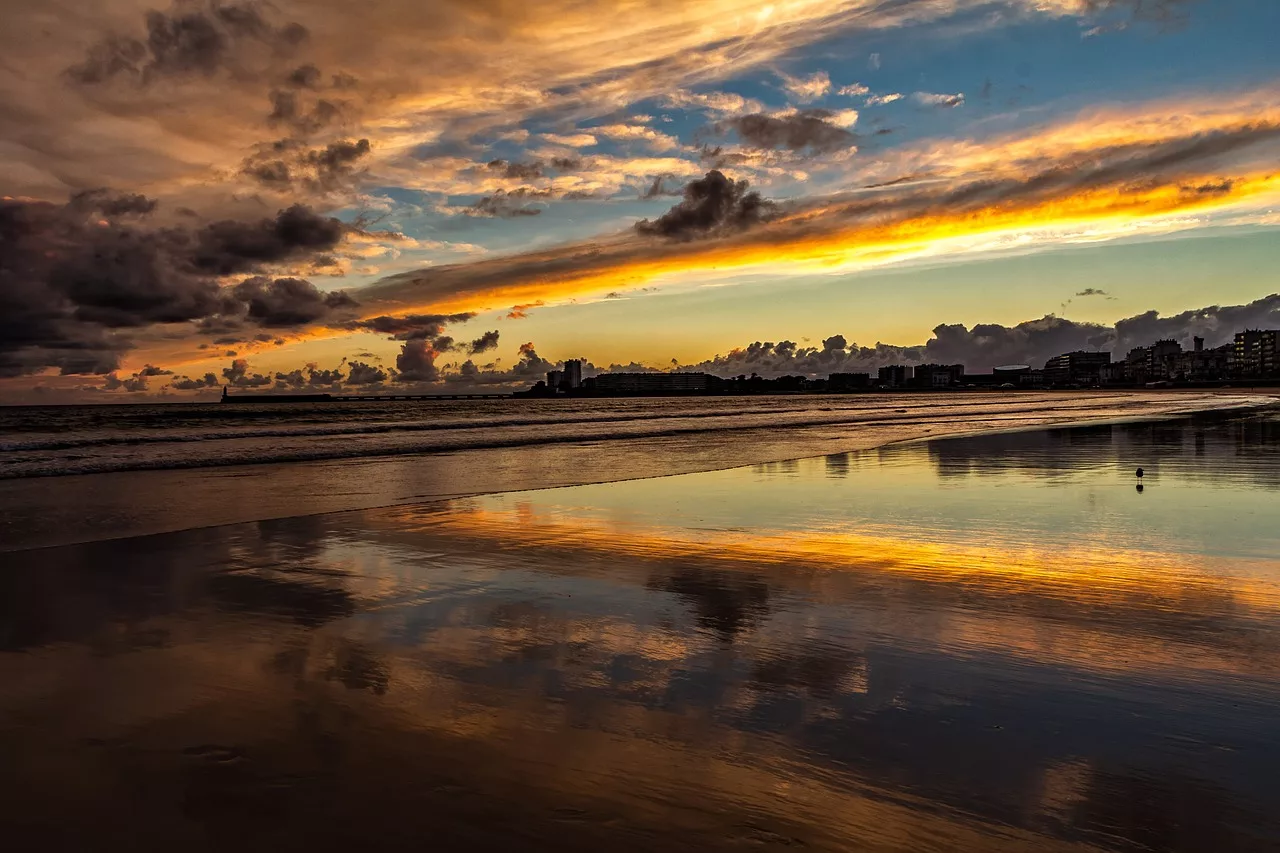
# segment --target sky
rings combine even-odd
[[[896,363],[963,362],[973,373],[1080,349],[1126,350],[1164,336],[1222,345],[1239,329],[1280,326],[1280,4],[1268,0],[466,0],[73,2],[0,0],[6,23],[0,44],[0,403],[117,402],[215,398],[224,384],[237,390],[420,391],[525,387],[568,358],[584,358],[587,375],[609,369],[825,374]]]

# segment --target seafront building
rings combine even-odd
[[[964,366],[960,364],[947,365],[931,364],[924,364],[914,368],[914,386],[921,388],[944,388],[960,384],[964,376]]]
[[[1280,375],[1280,363],[1277,359],[1278,339],[1280,335],[1280,330],[1246,330],[1236,334],[1232,346],[1232,374],[1240,379],[1271,378]]]
[[[878,374],[879,384],[886,387],[894,388],[905,387],[914,379],[915,370],[912,366],[898,365],[879,367]]]
[[[1044,368],[1044,380],[1049,385],[1084,385],[1088,386],[1101,384],[1101,374],[1103,369],[1111,364],[1111,352],[1077,351],[1056,356],[1047,361]]]
[[[1042,370],[1025,364],[1000,365],[987,374],[966,374],[964,364],[885,365],[875,375],[865,372],[835,372],[822,379],[799,374],[769,378],[755,375],[724,378],[702,372],[628,372],[604,373],[583,379],[581,360],[567,360],[562,369],[548,371],[546,381],[516,396],[709,394],[840,393],[895,389],[930,390],[1000,388],[1041,389],[1110,386],[1163,386],[1174,383],[1239,382],[1280,382],[1280,330],[1247,330],[1236,333],[1231,343],[1208,349],[1203,337],[1194,337],[1189,351],[1176,339],[1163,339],[1130,350],[1123,359],[1113,360],[1112,352],[1074,351],[1048,358]]]
[[[702,372],[650,373],[606,373],[595,377],[594,388],[598,393],[612,394],[616,393],[635,394],[685,393],[706,393],[717,389],[725,381],[717,377]]]

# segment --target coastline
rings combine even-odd
[[[867,425],[857,434],[829,434],[827,424],[788,424],[771,427],[768,436],[750,428],[715,434],[723,447],[701,441],[707,431],[697,429],[648,435],[639,440],[595,440],[573,465],[565,465],[557,442],[469,448],[457,452],[391,455],[379,457],[94,474],[0,480],[0,554],[246,523],[435,502],[470,497],[702,473],[940,439],[1188,417],[1223,411],[1227,415],[1280,405],[1278,398],[1217,394],[1187,402],[1180,394],[1167,397],[1161,410],[1093,417],[1055,410],[1018,415],[1016,425],[969,419]],[[76,508],[66,506],[67,490],[78,493]]]

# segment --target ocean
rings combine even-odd
[[[466,495],[678,474],[861,449],[923,437],[1102,419],[1118,419],[1257,404],[1270,398],[1241,393],[1135,392],[973,393],[549,400],[501,400],[307,404],[193,404],[0,408],[0,551]]]

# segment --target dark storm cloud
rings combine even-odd
[[[680,196],[683,189],[677,186],[673,187],[667,187],[666,182],[674,179],[672,175],[666,174],[655,177],[650,185],[641,193],[640,197],[643,201],[665,196]]]
[[[486,166],[491,170],[501,172],[507,178],[525,180],[530,180],[542,177],[543,173],[543,165],[542,161],[518,162],[496,159],[489,162]]]
[[[245,317],[264,327],[291,327],[315,322],[328,315],[336,309],[355,307],[357,303],[343,291],[322,293],[310,282],[295,278],[271,278],[256,276],[240,283],[232,289],[233,296],[246,306]]]
[[[381,367],[362,362],[354,361],[349,364],[349,373],[346,383],[350,385],[367,385],[381,383],[387,381],[390,377],[389,373]]]
[[[263,387],[272,384],[272,378],[258,373],[250,373],[249,365],[246,359],[236,358],[230,366],[222,370],[223,376],[230,385],[237,387]]]
[[[271,111],[268,115],[268,123],[275,127],[283,125],[288,127],[303,136],[313,134],[335,122],[343,113],[343,105],[321,97],[310,102],[294,91],[277,89],[270,92]]]
[[[192,262],[198,269],[221,275],[250,271],[264,264],[292,260],[336,247],[345,233],[345,226],[337,219],[320,215],[305,205],[295,204],[272,219],[263,219],[252,222],[225,220],[209,224],[196,234],[196,245],[192,253]]]
[[[235,327],[241,320],[279,319],[287,309],[278,300],[267,310],[255,308],[218,284],[218,276],[253,272],[267,265],[297,260],[334,248],[345,234],[343,224],[297,204],[274,217],[251,221],[223,220],[202,226],[145,228],[135,219],[155,206],[148,198],[102,191],[78,196],[66,205],[19,201],[0,201],[0,375],[15,375],[53,366],[66,374],[106,373],[118,367],[120,353],[131,345],[118,331],[155,324],[218,320],[213,326]],[[310,285],[290,291],[304,299],[299,313],[309,322],[352,305],[345,297],[323,297],[319,313]]]
[[[191,378],[184,376],[177,377],[170,383],[171,387],[177,390],[196,390],[217,387],[220,383],[218,377],[213,373],[207,373],[201,378]]]
[[[581,158],[575,157],[555,157],[550,160],[550,164],[553,169],[563,172],[571,171],[575,171],[582,168],[583,162]]]
[[[336,327],[348,331],[367,331],[387,335],[390,339],[404,341],[416,339],[433,339],[441,335],[447,325],[465,322],[475,317],[475,313],[457,313],[453,314],[413,314],[401,316],[381,316],[359,320],[349,321]]]
[[[335,141],[322,148],[309,148],[295,140],[286,139],[259,146],[257,153],[245,160],[242,166],[242,173],[264,185],[276,190],[321,193],[334,191],[350,187],[358,163],[370,153],[371,147],[368,139]]]
[[[717,125],[718,130],[734,129],[745,146],[762,149],[785,149],[818,153],[826,153],[850,147],[855,141],[855,135],[849,131],[826,121],[834,115],[831,111],[820,109],[808,109],[781,116],[772,116],[760,113],[750,114],[730,119]]]
[[[1109,294],[1104,290],[1090,287],[1075,293],[1076,297],[1106,296]]]
[[[1157,311],[1150,311],[1116,322],[1117,349],[1125,351],[1133,347],[1147,344],[1158,339],[1175,339],[1189,348],[1194,337],[1203,337],[1210,348],[1230,341],[1235,332],[1247,329],[1280,329],[1280,294],[1273,294],[1247,304],[1234,306],[1211,306],[1162,318]]]
[[[543,199],[552,197],[552,192],[548,190],[535,190],[522,187],[511,191],[500,190],[492,195],[483,197],[465,209],[467,215],[500,218],[510,218],[541,215],[542,208],[526,203],[532,199]]]
[[[494,349],[498,346],[500,335],[498,330],[485,332],[485,333],[472,341],[468,347],[469,354],[476,355]]]
[[[397,382],[436,382],[440,377],[440,372],[435,363],[439,354],[430,340],[415,338],[406,341],[396,359],[397,374],[395,378]]]
[[[711,170],[704,178],[688,182],[683,191],[683,200],[656,220],[644,220],[636,224],[637,231],[642,234],[677,238],[740,230],[767,220],[775,211],[774,203],[765,199],[757,191],[749,191],[749,184],[746,180],[732,181],[717,170]]]
[[[306,387],[336,389],[340,388],[345,379],[345,375],[342,371],[341,366],[333,369],[320,369],[316,363],[309,363],[302,369],[298,369],[288,372],[279,372],[275,374],[276,386],[281,389],[290,388],[297,389]]]
[[[67,76],[83,85],[101,84],[118,77],[127,77],[145,85],[162,77],[211,76],[223,69],[235,69],[241,54],[250,49],[265,49],[268,53],[288,55],[308,38],[308,30],[298,22],[276,26],[262,15],[263,5],[256,3],[229,3],[210,2],[206,4],[178,3],[166,12],[151,10],[144,15],[145,38],[116,34],[110,35],[91,47],[83,61],[67,69]]]
[[[316,89],[321,85],[322,73],[314,64],[305,64],[291,71],[284,80],[286,84],[295,88],[308,89]]]
[[[141,194],[119,193],[103,188],[80,191],[70,198],[68,206],[76,210],[95,211],[107,217],[118,217],[130,215],[142,216],[153,212],[157,206],[157,202]]]

